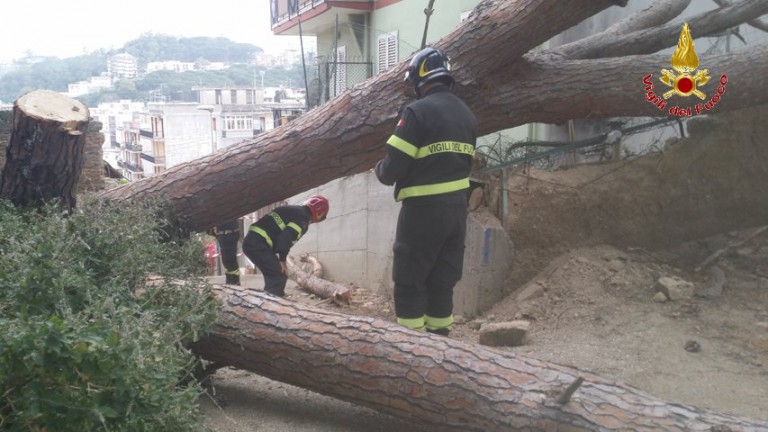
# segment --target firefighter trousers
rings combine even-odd
[[[237,245],[239,238],[239,231],[233,231],[225,234],[219,234],[217,238],[220,250],[222,263],[226,271],[226,283],[231,284],[239,285],[239,265],[237,257]]]
[[[262,273],[264,280],[264,288],[266,292],[284,298],[287,279],[286,275],[282,273],[282,269],[279,261],[275,253],[262,236],[250,230],[243,241],[242,250],[248,258]]]
[[[452,202],[418,202],[410,203],[406,199],[401,208],[398,219],[394,248],[393,275],[395,312],[399,322],[408,327],[416,329],[439,330],[449,330],[453,321],[453,287],[461,279],[464,256],[467,210],[466,201]]]

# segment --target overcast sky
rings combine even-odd
[[[195,36],[226,37],[236,42],[249,43],[262,47],[267,53],[276,53],[290,48],[299,49],[299,39],[294,36],[274,36],[270,29],[269,0],[216,0],[208,2],[182,2],[163,0],[132,0],[128,1],[106,0],[3,0],[0,6],[0,62],[7,62],[25,55],[28,50],[37,55],[68,57],[103,48],[117,48],[147,32],[183,37]],[[314,38],[305,38],[305,49],[314,45]]]

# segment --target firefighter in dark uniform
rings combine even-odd
[[[263,274],[266,292],[279,297],[285,297],[285,286],[287,281],[286,270],[286,259],[291,248],[308,230],[310,223],[316,223],[325,219],[329,210],[329,204],[327,198],[320,196],[312,196],[301,205],[289,205],[278,207],[251,225],[242,245],[243,252],[248,258]]]
[[[380,182],[386,185],[395,185],[394,192],[396,201],[402,202],[393,249],[394,254],[393,271],[395,311],[398,323],[413,329],[448,335],[453,323],[453,288],[462,277],[467,211],[467,191],[470,185],[469,176],[476,143],[478,124],[476,117],[466,104],[452,92],[454,80],[451,75],[448,56],[442,50],[427,48],[414,55],[406,74],[406,82],[413,86],[417,99],[404,109],[393,134],[387,141],[385,158],[377,164],[375,172]]]
[[[240,239],[240,223],[238,219],[234,219],[226,222],[215,227],[214,232],[217,238],[220,251],[221,259],[223,265],[225,269],[225,284],[240,285],[240,276],[239,265],[237,257],[237,246]]]

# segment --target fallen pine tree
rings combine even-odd
[[[582,370],[536,360],[514,354],[425,333],[418,333],[384,320],[329,312],[269,296],[262,292],[219,285],[213,288],[224,303],[219,321],[210,335],[192,347],[197,354],[219,365],[228,365],[364,406],[424,425],[426,431],[567,431],[571,432],[605,430],[640,431],[768,431],[768,422],[703,410],[658,399],[634,388]]]

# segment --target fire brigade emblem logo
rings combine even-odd
[[[661,69],[662,77],[659,78],[661,82],[672,89],[663,94],[663,99],[668,99],[675,94],[679,96],[687,97],[693,94],[702,100],[706,99],[706,95],[697,88],[703,86],[710,80],[708,73],[708,69],[698,70],[699,61],[694,48],[694,44],[690,32],[689,25],[685,23],[682,29],[677,46],[671,58],[671,66],[677,74],[670,70],[666,69]]]
[[[641,79],[644,85],[645,99],[659,110],[666,111],[673,116],[688,117],[701,114],[711,110],[720,102],[728,84],[728,77],[724,73],[720,77],[716,89],[711,89],[711,97],[699,89],[710,81],[709,70],[705,69],[697,70],[699,64],[688,24],[684,23],[677,46],[671,57],[671,65],[673,70],[661,69],[661,76],[658,80],[664,84],[663,93],[654,91],[655,87],[652,73],[647,75]],[[668,100],[674,95],[686,98],[694,95],[703,102],[694,101],[692,106],[682,106],[676,105],[667,109]]]

